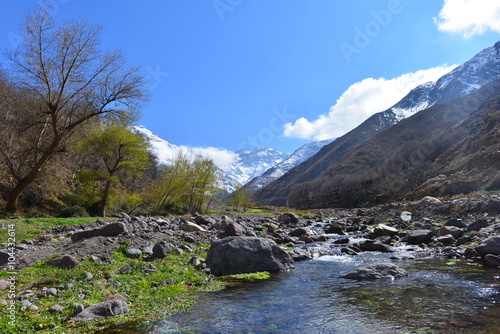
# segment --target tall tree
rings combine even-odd
[[[84,21],[72,21],[57,28],[48,13],[41,8],[26,16],[23,29],[23,41],[17,49],[6,53],[12,79],[25,98],[21,109],[2,112],[2,117],[17,125],[11,127],[12,137],[21,139],[13,145],[0,145],[0,157],[5,171],[9,174],[2,186],[2,196],[6,201],[6,211],[16,212],[18,198],[29,185],[35,180],[46,163],[57,153],[65,150],[65,146],[72,135],[82,127],[95,119],[108,117],[124,119],[133,115],[139,103],[146,99],[144,79],[139,73],[137,68],[128,67],[119,51],[99,51],[100,26],[90,24]]]
[[[125,127],[116,125],[106,126],[92,134],[81,144],[80,150],[90,153],[95,157],[98,165],[98,169],[84,172],[94,177],[93,181],[101,180],[105,183],[100,197],[97,215],[104,217],[105,215],[111,190],[114,185],[119,185],[122,177],[140,174],[145,168],[149,162],[148,143],[141,135],[133,133]]]

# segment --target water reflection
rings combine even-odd
[[[362,256],[352,257],[337,255],[324,256],[317,259],[298,263],[293,272],[274,275],[269,281],[233,286],[220,293],[203,295],[196,306],[186,313],[173,316],[167,319],[169,325],[159,322],[144,332],[149,333],[344,333],[493,333],[500,327],[498,302],[500,297],[493,271],[477,266],[472,266],[459,262],[450,263],[443,259],[421,259],[397,262],[410,272],[407,279],[388,281],[352,281],[339,278],[340,274],[361,266],[387,259],[387,254],[365,252]]]

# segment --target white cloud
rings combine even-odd
[[[369,117],[375,113],[383,111],[391,107],[407,94],[412,89],[419,85],[427,82],[436,80],[456,67],[456,64],[452,66],[442,66],[410,73],[404,74],[396,78],[391,79],[379,78],[380,79],[369,78],[365,79],[350,86],[342,95],[330,109],[328,113],[320,115],[316,120],[310,121],[303,117],[298,119],[293,123],[287,123],[284,127],[284,136],[289,137],[305,139],[313,138],[319,140],[339,137],[356,127]]]
[[[211,159],[217,166],[222,167],[232,163],[237,158],[237,154],[229,150],[210,147],[195,147],[179,146],[173,145],[165,141],[156,141],[152,142],[153,150],[156,154],[160,162],[167,164],[177,157],[181,151],[191,157],[200,156]]]
[[[437,18],[433,18],[439,30],[454,33],[460,33],[466,38],[482,34],[489,30],[500,33],[500,2],[497,0],[445,0],[443,6]]]

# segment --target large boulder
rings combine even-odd
[[[265,271],[273,272],[282,271],[287,271],[293,269],[295,265],[293,258],[273,241],[267,239],[255,237],[229,237],[212,242],[211,246],[207,253],[206,262],[209,267],[215,275],[225,275],[241,273],[249,273]]]
[[[404,270],[396,265],[391,263],[377,263],[358,268],[345,274],[341,276],[341,278],[352,279],[395,279],[407,277],[408,273]]]
[[[118,236],[122,233],[128,232],[126,225],[122,222],[114,222],[116,223],[111,223],[104,226],[100,228],[98,228],[76,232],[71,236],[71,241],[75,242],[81,239],[95,237],[99,236],[110,237]]]
[[[73,321],[78,322],[89,321],[95,319],[106,318],[117,315],[122,314],[128,313],[129,309],[127,303],[122,300],[109,300],[104,302],[92,305],[76,315]]]
[[[432,230],[418,229],[420,230],[416,230],[408,232],[406,239],[407,243],[413,245],[425,244],[431,241],[434,234]]]
[[[476,247],[476,251],[479,253],[483,255],[488,254],[500,255],[500,236],[493,236],[483,240],[480,245]]]

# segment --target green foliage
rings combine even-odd
[[[103,125],[85,139],[75,150],[90,154],[97,162],[95,169],[81,170],[76,175],[76,179],[79,183],[73,199],[75,204],[86,207],[90,211],[96,210],[97,215],[104,216],[108,203],[116,199],[117,193],[113,191],[121,185],[121,181],[128,177],[140,176],[142,172],[149,162],[148,143],[142,136],[133,133],[125,127],[117,125]],[[141,201],[137,196],[122,200],[122,204],[129,207]]]
[[[152,191],[149,199],[154,205],[154,211],[157,213],[162,213],[166,211],[187,212],[198,212],[203,210],[204,204],[208,204],[215,195],[217,191],[218,170],[214,163],[209,159],[200,157],[190,158],[185,153],[180,152],[170,165],[164,169],[162,176],[152,187]]]
[[[250,207],[253,205],[253,193],[251,189],[240,186],[233,192],[229,201],[228,200],[228,204],[234,206],[236,211],[237,211],[240,206],[241,206],[244,212]]]

